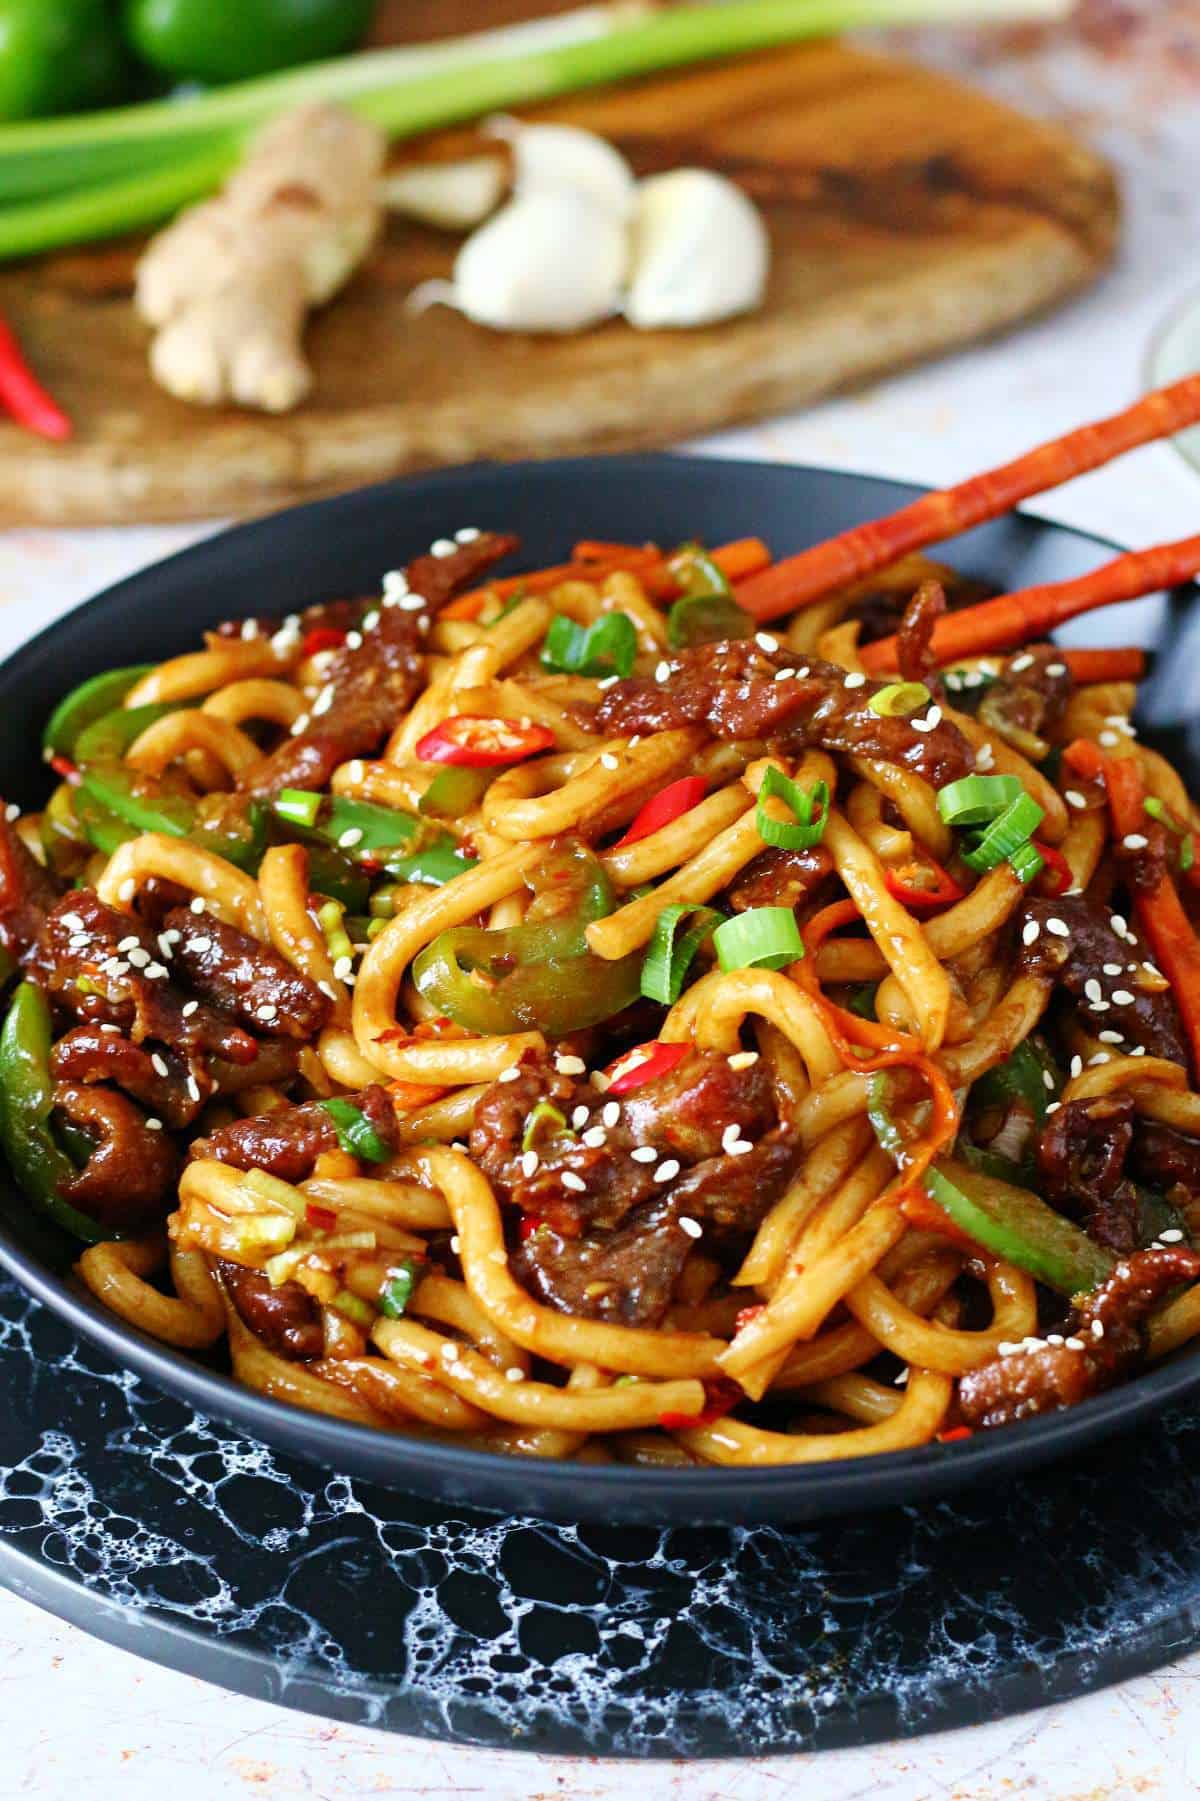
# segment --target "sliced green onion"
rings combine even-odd
[[[666,1005],[674,1005],[680,995],[689,968],[701,946],[721,924],[724,916],[717,910],[687,903],[669,905],[660,912],[641,972],[640,983],[642,996]],[[677,937],[678,926],[685,917],[694,914],[697,922],[681,937]]]
[[[667,616],[668,645],[673,649],[685,649],[708,643],[742,639],[750,636],[754,629],[754,620],[734,599],[727,589],[723,592],[700,592],[683,596],[672,604]]]
[[[964,848],[961,853],[965,863],[977,873],[985,872],[997,866],[1024,845],[1044,818],[1044,811],[1031,797],[1022,791],[992,822],[972,848]]]
[[[527,1152],[535,1148],[538,1139],[546,1128],[546,1135],[565,1134],[573,1138],[575,1134],[569,1130],[565,1115],[549,1101],[540,1100],[526,1118],[522,1139],[522,1151]]]
[[[868,709],[882,717],[903,717],[913,714],[928,704],[933,699],[930,691],[924,683],[912,681],[889,684],[869,699],[867,703]]]
[[[557,672],[587,676],[627,676],[631,673],[637,653],[637,630],[634,622],[627,614],[618,611],[602,615],[586,628],[564,615],[558,615],[551,621],[540,655],[541,667]]]
[[[1008,860],[1014,872],[1022,883],[1028,883],[1037,877],[1045,866],[1044,859],[1031,841],[1026,840],[1010,853]]]
[[[851,991],[847,1003],[847,1010],[856,1016],[871,1021],[877,1021],[876,998],[879,984],[869,982],[856,985]]]
[[[285,788],[279,793],[274,802],[274,810],[280,818],[306,829],[315,826],[324,796],[317,792]]]
[[[388,1269],[387,1279],[378,1297],[379,1310],[388,1318],[397,1319],[403,1317],[421,1274],[421,1266],[417,1260],[409,1258]]]
[[[869,1076],[867,1086],[868,1099],[867,1115],[880,1147],[900,1163],[905,1149],[905,1140],[891,1113],[892,1085],[885,1071],[878,1071]]]
[[[827,782],[818,781],[810,792],[804,790],[774,767],[768,767],[760,787],[756,811],[756,828],[763,842],[773,847],[793,850],[811,848],[820,842],[824,835],[829,813],[830,792]],[[795,823],[776,820],[765,811],[764,801],[773,796],[782,799],[792,810]]]
[[[1144,808],[1146,813],[1165,825],[1171,826],[1166,807],[1163,802],[1155,797],[1149,797],[1144,800]]]
[[[1182,840],[1179,858],[1179,870],[1185,873],[1192,868],[1195,858],[1194,836],[1190,833]]]
[[[336,899],[327,899],[317,910],[316,916],[326,942],[330,957],[335,963],[343,957],[353,957],[353,946],[345,927],[345,905]]]
[[[1024,792],[1018,777],[1011,775],[971,775],[948,784],[939,790],[936,797],[939,815],[947,825],[962,828],[988,824]]]
[[[334,1296],[331,1305],[358,1326],[369,1331],[375,1322],[376,1314],[370,1304],[347,1288],[341,1288]]]
[[[783,907],[763,907],[744,912],[726,921],[716,929],[712,939],[721,969],[726,972],[742,968],[761,967],[779,969],[805,955],[803,943],[792,909]]]
[[[499,611],[494,618],[487,622],[486,629],[491,629],[496,626],[509,616],[528,596],[526,588],[521,587],[504,601]]]
[[[392,1153],[379,1135],[369,1119],[358,1107],[343,1097],[334,1097],[318,1103],[333,1121],[341,1150],[365,1161],[377,1163],[385,1162]]]

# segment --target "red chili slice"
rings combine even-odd
[[[1044,860],[1045,867],[1038,879],[1039,892],[1054,899],[1068,891],[1074,884],[1074,876],[1069,864],[1063,854],[1056,848],[1034,839],[1034,847]]]
[[[311,1201],[306,1204],[306,1222],[317,1230],[330,1231],[336,1227],[337,1215],[335,1211],[319,1205]]]
[[[654,796],[640,809],[624,835],[614,848],[624,847],[650,835],[691,810],[705,798],[708,786],[702,776],[683,777],[669,785]]]
[[[531,722],[520,722],[499,718],[460,714],[449,717],[416,744],[416,756],[420,761],[483,768],[510,764],[555,747],[554,735],[548,728]]]
[[[47,758],[48,766],[65,781],[72,785],[77,785],[79,781],[79,772],[75,763],[65,756],[60,754],[54,754]]]
[[[964,891],[940,864],[931,858],[922,858],[885,870],[885,880],[889,893],[909,909],[915,911],[927,911],[947,906],[964,898]]]
[[[326,626],[313,628],[304,638],[301,647],[301,656],[306,659],[327,650],[339,648],[345,643],[345,632],[336,628]]]
[[[610,1066],[611,1077],[607,1093],[618,1095],[628,1092],[670,1071],[687,1055],[690,1047],[686,1044],[652,1041],[627,1053]]]
[[[706,1405],[700,1414],[692,1416],[670,1411],[659,1416],[659,1426],[669,1430],[711,1425],[729,1413],[742,1398],[742,1391],[739,1385],[725,1377],[704,1382]]]
[[[974,1435],[974,1429],[963,1424],[935,1434],[937,1441],[941,1443],[950,1443],[962,1441],[968,1439]]]
[[[527,1241],[540,1231],[542,1227],[546,1222],[538,1216],[532,1215],[525,1215],[520,1222],[519,1231],[519,1236],[522,1242]]]

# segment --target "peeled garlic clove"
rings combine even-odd
[[[646,179],[639,184],[634,222],[632,271],[624,311],[631,324],[644,329],[702,326],[754,309],[763,301],[769,263],[769,240],[762,217],[744,192],[726,178],[706,170],[683,169]]]
[[[618,311],[627,265],[627,231],[621,222],[583,197],[565,192],[541,192],[514,199],[470,237],[459,253],[454,266],[454,303],[474,322],[500,330],[540,332],[571,332],[598,322]]]
[[[515,119],[503,117],[490,121],[489,130],[510,143],[514,166],[514,192],[518,197],[551,190],[567,189],[582,195],[623,221],[631,216],[636,200],[636,181],[629,165],[617,149],[600,136],[577,127],[552,124],[526,125]]]
[[[407,165],[386,173],[379,188],[385,207],[445,230],[472,230],[498,207],[508,184],[507,173],[499,154],[474,157],[451,162]]]

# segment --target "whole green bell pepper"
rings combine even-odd
[[[263,75],[271,71],[342,54],[356,47],[364,36],[375,8],[375,0],[237,0],[237,4],[224,4],[219,0],[125,0],[124,19],[129,41],[148,64],[174,78],[216,84]]]
[[[10,120],[71,112],[108,104],[120,100],[129,83],[130,67],[117,21],[107,0],[0,0],[0,120]]]
[[[77,1171],[54,1137],[50,1125],[54,1081],[50,1075],[51,1019],[47,999],[37,986],[25,982],[16,990],[0,1034],[0,1146],[21,1189],[44,1215],[73,1236],[91,1244],[118,1235],[80,1211],[63,1198],[61,1188]]]
[[[500,1035],[536,1028],[554,1039],[609,1019],[639,998],[641,957],[639,953],[610,962],[587,949],[586,925],[612,911],[614,892],[600,863],[583,844],[551,846],[528,880],[536,895],[526,924],[500,931],[460,926],[443,933],[416,958],[412,976],[420,994],[458,1024],[482,1033]]]

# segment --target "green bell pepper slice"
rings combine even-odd
[[[265,75],[273,71],[342,54],[355,48],[365,35],[375,8],[375,0],[239,0],[235,6],[216,0],[124,0],[124,24],[130,42],[147,63],[175,79],[217,84]]]
[[[927,1192],[957,1226],[984,1247],[1067,1297],[1090,1292],[1111,1274],[1117,1259],[1034,1193],[973,1170],[963,1163],[946,1158],[925,1174]]]
[[[0,120],[14,120],[72,112],[117,102],[127,90],[131,68],[114,13],[107,0],[0,0]]]
[[[669,565],[683,586],[683,594],[672,604],[667,617],[668,644],[674,649],[684,649],[707,643],[749,637],[754,629],[754,621],[735,601],[728,579],[704,549],[697,544],[681,547]]]
[[[285,789],[274,799],[274,811],[279,822],[304,836],[323,842],[354,863],[365,861],[381,866],[393,880],[441,885],[475,865],[475,861],[460,854],[454,839],[413,816],[370,802],[304,790]]]
[[[135,708],[125,708],[119,705],[96,716],[81,729],[76,737],[72,754],[74,761],[79,765],[120,760],[145,729],[163,717],[180,709],[177,703],[149,703]]]
[[[58,703],[45,726],[42,743],[47,753],[73,757],[80,734],[99,719],[121,707],[124,697],[145,674],[149,673],[154,665],[141,665],[105,671],[87,680],[75,688]]]
[[[553,1039],[598,1024],[624,1009],[640,996],[640,953],[613,962],[598,957],[586,946],[585,925],[611,912],[615,894],[601,865],[584,845],[577,843],[550,848],[528,879],[536,895],[525,925],[499,931],[460,926],[443,933],[420,953],[412,969],[417,991],[456,1023],[490,1036],[537,1028]]]
[[[63,1196],[60,1188],[75,1175],[75,1168],[52,1134],[50,1123],[53,1089],[49,1066],[51,1043],[51,1013],[44,993],[32,983],[22,983],[15,992],[0,1033],[0,1146],[20,1187],[40,1211],[66,1232],[91,1244],[118,1235],[71,1205]]]

